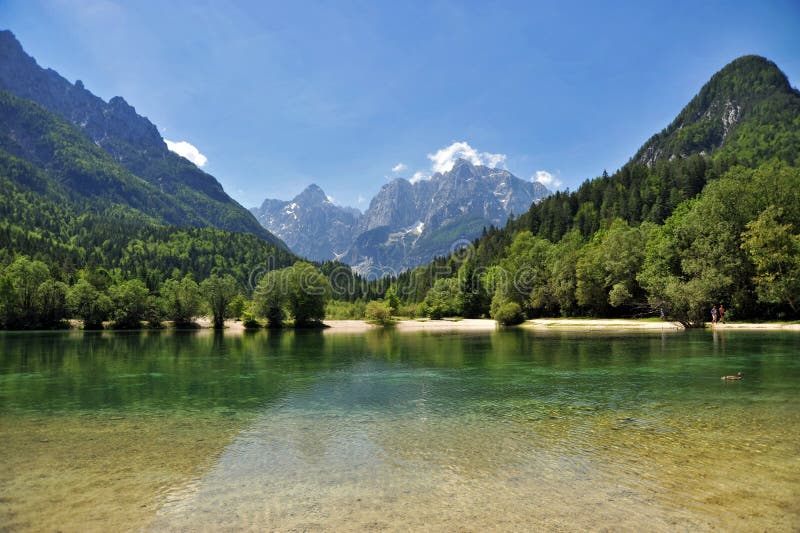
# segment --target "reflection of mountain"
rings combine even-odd
[[[398,178],[383,186],[364,214],[332,204],[319,187],[312,185],[291,201],[265,200],[261,207],[250,209],[263,225],[282,239],[297,253],[318,260],[337,258],[363,271],[385,268],[399,270],[421,265],[440,255],[448,253],[453,247],[479,236],[484,227],[503,225],[510,215],[527,211],[531,205],[550,194],[541,184],[521,180],[505,170],[472,164],[464,160],[458,160],[450,171],[436,174],[429,179],[413,182]]]

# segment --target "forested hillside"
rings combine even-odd
[[[7,115],[10,106],[19,107],[19,100],[10,103],[4,95],[3,125],[27,156],[35,156],[31,161],[41,168],[58,173],[65,186],[75,188],[81,195],[91,191],[95,185],[103,185],[96,195],[113,194],[113,200],[125,203],[128,197],[136,209],[146,208],[147,212],[168,223],[186,226],[204,226],[256,235],[278,246],[284,245],[261,226],[249,212],[227,195],[218,181],[187,160],[169,151],[156,126],[117,95],[107,103],[93,94],[79,81],[72,84],[53,70],[40,67],[23,49],[12,33],[0,30],[0,87],[25,102],[39,105],[39,112],[27,105],[16,114]],[[5,149],[18,156],[25,158],[6,144]],[[12,119],[25,122],[13,124]]]
[[[22,253],[37,257],[61,270],[89,266],[120,269],[122,276],[140,276],[145,269],[151,277],[166,278],[175,270],[204,276],[216,268],[234,272],[244,281],[244,271],[263,265],[269,256],[279,263],[288,263],[294,258],[288,251],[255,235],[226,232],[212,228],[193,227],[203,224],[192,211],[165,198],[156,187],[126,170],[69,124],[32,102],[18,98],[0,89],[0,181],[3,191],[0,201],[0,262],[8,262],[13,255]]]
[[[259,281],[267,273],[295,265],[300,271],[321,270],[332,275],[340,287],[334,294],[351,300],[365,295],[349,267],[334,263],[314,266],[303,263],[279,240],[260,226],[252,215],[226,195],[219,183],[192,163],[168,151],[155,126],[117,97],[107,104],[84,89],[79,81],[74,86],[53,71],[39,68],[9,32],[0,32],[0,257],[0,327],[19,329],[63,327],[65,318],[81,318],[85,326],[95,328],[110,320],[119,327],[139,327],[143,320],[157,326],[163,319],[186,325],[198,314],[212,313],[217,327],[224,316],[241,316]],[[289,315],[301,323],[309,320],[299,307]]]
[[[469,249],[398,277],[396,291],[422,314],[513,315],[513,320],[541,315],[642,316],[664,312],[690,325],[701,322],[712,304],[724,303],[737,318],[797,317],[800,294],[800,175],[800,94],[772,62],[756,56],[747,56],[734,61],[712,77],[669,127],[651,138],[621,170],[584,182],[577,191],[557,192],[502,228],[489,228]]]

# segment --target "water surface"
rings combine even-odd
[[[800,520],[800,334],[770,332],[590,333],[511,330],[488,333],[371,331],[365,334],[270,332],[240,335],[207,332],[7,333],[0,335],[0,442],[4,465],[0,472],[0,530],[297,530],[344,529],[521,530],[525,529],[706,530],[798,530]],[[745,380],[725,383],[719,376],[743,371]]]

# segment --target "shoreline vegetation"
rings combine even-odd
[[[362,333],[375,330],[388,329],[400,332],[444,331],[465,332],[484,332],[504,328],[518,328],[540,330],[612,331],[618,330],[633,331],[681,331],[686,329],[680,322],[648,319],[600,318],[543,318],[531,319],[515,326],[500,326],[494,319],[469,319],[458,317],[452,317],[436,320],[421,318],[394,317],[392,323],[378,324],[362,319],[328,319],[313,327],[302,327],[296,328],[289,325],[279,328],[269,328],[262,324],[255,328],[247,328],[242,320],[226,320],[222,329],[214,328],[212,319],[208,317],[199,317],[189,325],[176,325],[168,322],[157,328],[143,327],[132,330],[151,331],[167,330],[180,331],[223,331],[229,333],[238,333],[266,330],[274,331],[289,330],[315,330],[327,333]],[[707,322],[705,329],[719,331],[732,330],[785,331],[800,332],[800,322],[737,322],[715,325]],[[80,320],[69,320],[62,330],[105,331],[133,331],[129,329],[120,329],[109,326],[102,329],[83,329]]]
[[[377,327],[389,327],[403,331],[436,330],[482,331],[519,325],[533,329],[556,328],[646,330],[678,330],[689,328],[772,330],[800,330],[800,321],[752,321],[743,313],[741,322],[712,324],[702,319],[699,311],[692,313],[697,319],[689,319],[684,312],[680,318],[660,307],[661,317],[650,316],[656,311],[648,306],[634,318],[587,313],[591,318],[567,314],[559,318],[527,318],[538,314],[527,306],[533,295],[520,303],[513,301],[526,292],[517,277],[498,281],[489,279],[515,269],[496,268],[486,283],[472,274],[459,273],[457,278],[437,279],[419,304],[403,292],[398,296],[399,279],[389,280],[390,286],[369,300],[350,301],[338,299],[333,276],[326,276],[315,264],[299,261],[290,267],[269,271],[259,278],[252,291],[243,290],[233,276],[214,274],[198,283],[191,275],[170,278],[151,287],[140,279],[122,280],[102,269],[80,270],[71,284],[54,278],[44,262],[19,255],[10,266],[0,272],[0,328],[8,330],[53,330],[73,328],[88,330],[155,330],[170,327],[176,330],[211,329],[251,330],[284,328],[347,331],[360,331]],[[483,312],[492,292],[488,313]]]

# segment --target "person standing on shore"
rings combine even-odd
[[[716,306],[712,305],[711,312],[712,326],[716,324],[717,322],[718,312]]]
[[[718,311],[719,317],[719,322],[724,324],[725,322],[725,311],[726,311],[722,304],[720,304],[719,307]]]

